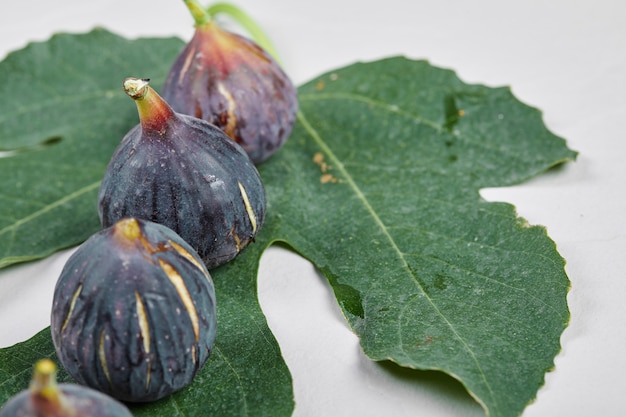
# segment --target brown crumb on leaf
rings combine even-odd
[[[321,152],[316,152],[313,157],[313,162],[320,167],[322,174],[319,181],[323,184],[330,183],[334,183],[341,182],[337,178],[328,172],[333,168],[324,161],[324,154]]]

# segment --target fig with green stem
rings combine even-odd
[[[103,227],[111,226],[124,217],[136,217],[165,225],[177,233],[194,248],[210,269],[231,260],[252,241],[263,225],[266,208],[265,190],[258,171],[244,150],[221,130],[208,122],[188,115],[176,113],[150,85],[147,79],[129,78],[124,81],[124,91],[134,100],[138,110],[140,123],[127,133],[113,155],[103,178],[98,197],[99,214]]]
[[[177,111],[203,119],[217,126],[243,147],[255,164],[265,161],[283,146],[292,131],[298,108],[297,90],[275,58],[268,51],[252,40],[224,29],[216,21],[213,15],[227,13],[237,20],[258,38],[262,39],[264,45],[270,45],[266,37],[248,16],[235,6],[223,3],[216,4],[206,10],[195,0],[184,0],[195,21],[195,33],[172,65],[162,91],[163,98]]]

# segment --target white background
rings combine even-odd
[[[455,69],[463,81],[493,86],[510,85],[519,99],[542,110],[546,125],[580,153],[578,161],[519,186],[482,191],[485,199],[512,202],[530,223],[545,225],[567,262],[566,270],[573,284],[568,298],[572,323],[562,336],[563,351],[556,357],[556,371],[549,373],[535,403],[528,407],[522,416],[626,416],[624,373],[626,369],[626,255],[625,140],[626,102],[626,2],[619,0],[492,0],[386,1],[321,0],[306,3],[289,0],[240,0],[237,4],[256,19],[272,39],[286,70],[298,85],[326,71],[361,60],[372,60],[398,54],[427,59],[434,65]],[[297,406],[294,416],[483,416],[483,411],[453,380],[435,373],[405,373],[370,362],[359,350],[358,341],[344,322],[327,283],[308,262],[283,249],[271,248],[262,259],[259,287],[260,301],[293,375]],[[181,0],[56,0],[4,1],[0,7],[0,56],[59,31],[85,32],[97,25],[126,36],[176,35],[189,40],[193,30],[191,18]],[[25,340],[48,324],[53,285],[70,251],[66,251],[41,261],[0,270],[0,347]]]

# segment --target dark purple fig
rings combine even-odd
[[[134,402],[147,402],[162,398],[188,385],[207,360],[213,347],[216,331],[216,316],[214,287],[208,271],[195,251],[172,230],[162,225],[133,218],[126,218],[86,240],[68,260],[55,287],[51,317],[51,333],[57,356],[67,372],[79,382],[123,401]]]
[[[125,136],[112,157],[99,190],[99,214],[103,227],[109,227],[123,217],[137,217],[163,224],[174,230],[196,250],[210,269],[232,259],[251,242],[263,224],[266,208],[265,191],[258,171],[242,148],[224,134],[220,129],[209,123],[191,116],[176,113],[148,84],[147,80],[130,78],[124,81],[124,89],[137,105],[140,123]]]
[[[297,92],[292,82],[272,56],[251,40],[221,28],[195,0],[185,0],[195,20],[195,34],[176,60],[169,73],[162,91],[163,98],[177,111],[209,121],[222,129],[246,150],[255,164],[265,161],[283,145],[292,131],[298,107]]]
[[[133,417],[126,406],[112,398],[100,392],[87,387],[74,384],[57,384],[56,377],[56,366],[54,362],[48,359],[42,359],[35,364],[32,378],[29,389],[22,391],[8,400],[0,410],[0,417]]]

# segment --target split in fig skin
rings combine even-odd
[[[7,401],[0,411],[0,417],[133,417],[126,406],[101,392],[82,386],[74,384],[57,384],[56,377],[56,365],[50,359],[42,359],[35,364],[33,375],[29,389],[22,391]]]
[[[298,101],[296,88],[277,62],[269,54],[253,41],[223,29],[193,0],[185,0],[196,22],[194,35],[173,64],[162,91],[163,98],[178,112],[191,115],[206,120],[222,129],[226,134],[242,146],[256,165],[265,161],[283,145],[291,133],[298,108]]]
[[[196,252],[179,236],[163,225],[134,218],[124,218],[114,225],[93,235],[78,248],[67,261],[56,284],[53,299],[50,331],[58,358],[65,369],[76,381],[125,402],[148,402],[163,398],[187,386],[202,368],[212,352],[216,335],[217,323],[215,290],[209,273]]]
[[[231,260],[252,241],[262,226],[266,210],[265,190],[257,169],[242,148],[217,127],[203,120],[175,112],[148,83],[147,79],[129,78],[124,81],[124,89],[137,105],[140,123],[125,136],[112,157],[103,179],[98,196],[98,211],[103,228],[110,227],[124,217],[136,217],[162,224],[172,229],[195,249],[209,268],[213,268]]]

